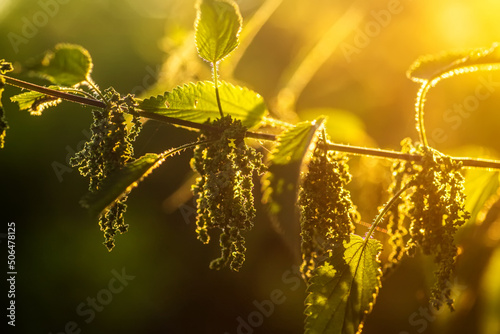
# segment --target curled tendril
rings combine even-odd
[[[78,167],[81,175],[89,178],[89,190],[92,192],[97,190],[103,180],[113,171],[120,168],[133,159],[133,143],[141,128],[141,123],[138,117],[133,117],[132,126],[129,130],[123,112],[123,108],[133,108],[131,97],[127,95],[123,100],[115,90],[111,88],[105,91],[105,95],[108,101],[108,107],[105,109],[92,111],[94,119],[91,129],[92,136],[80,151],[70,160],[73,167]],[[99,225],[104,234],[105,240],[104,245],[111,251],[114,246],[114,238],[117,233],[125,233],[129,227],[124,222],[124,213],[126,209],[126,197],[115,202],[108,211],[99,217]]]
[[[245,258],[245,241],[241,232],[252,229],[255,216],[254,200],[252,192],[253,186],[252,178],[254,173],[263,174],[265,167],[262,162],[262,155],[246,145],[244,141],[246,129],[239,120],[233,120],[229,115],[213,122],[212,125],[219,130],[203,132],[200,139],[214,142],[207,146],[199,146],[195,148],[191,166],[200,175],[193,187],[193,191],[197,199],[197,229],[198,239],[204,243],[208,243],[210,239],[209,231],[216,228],[221,230],[219,241],[221,248],[221,256],[211,262],[210,267],[214,269],[221,269],[229,264],[231,269],[237,271],[241,268]]]
[[[299,203],[301,210],[301,232],[302,242],[301,247],[303,260],[301,270],[304,276],[308,278],[322,256],[337,246],[342,246],[344,241],[348,241],[350,235],[354,229],[353,221],[359,217],[351,200],[350,193],[344,186],[352,180],[348,170],[347,158],[341,154],[316,147],[308,166],[308,172],[304,175],[299,194]]]

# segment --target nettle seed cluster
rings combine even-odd
[[[94,120],[91,129],[92,136],[79,153],[78,151],[71,160],[71,165],[78,168],[81,175],[90,178],[89,191],[94,192],[99,188],[105,178],[115,171],[134,159],[133,154],[133,144],[142,127],[142,123],[138,117],[132,117],[132,127],[128,127],[123,111],[131,106],[130,96],[123,98],[113,89],[111,88],[105,91],[105,97],[109,104],[107,108],[93,111]],[[99,226],[105,237],[104,244],[110,252],[114,246],[114,238],[117,233],[125,233],[128,229],[128,225],[124,221],[124,214],[127,208],[125,196],[112,204],[105,213],[101,214],[99,218]]]
[[[394,164],[393,169],[394,180],[390,190],[395,193],[405,184],[412,188],[413,192],[403,198],[391,212],[389,227],[393,249],[391,260],[394,264],[402,255],[404,249],[411,256],[420,248],[424,254],[434,256],[434,260],[438,267],[436,273],[436,282],[431,291],[431,301],[434,307],[438,310],[444,302],[453,310],[453,301],[451,297],[450,282],[455,265],[457,250],[454,240],[456,230],[470,219],[470,215],[465,208],[464,179],[460,172],[462,165],[432,148],[419,145],[414,147],[408,139],[403,141],[403,152],[412,153],[418,152],[423,158],[420,165],[410,162],[398,162]],[[409,222],[409,239],[405,246],[402,238],[408,231],[404,225],[404,221]]]
[[[463,165],[433,149],[419,144],[414,146],[409,138],[402,141],[402,153],[422,155],[422,160],[420,164],[410,161],[396,161],[392,168],[393,181],[388,191],[393,196],[403,189],[407,189],[394,203],[388,211],[388,225],[389,243],[393,248],[385,267],[386,272],[394,267],[405,253],[413,256],[419,248],[426,255],[432,255],[437,266],[435,286],[431,289],[431,303],[438,310],[444,302],[453,310],[453,301],[451,297],[450,282],[455,265],[457,250],[454,240],[456,230],[466,222],[471,215],[465,210],[464,179],[460,172]],[[349,242],[349,237],[354,230],[354,223],[360,219],[346,186],[352,180],[348,170],[347,157],[332,151],[326,151],[320,143],[312,153],[307,172],[303,176],[299,196],[299,204],[301,212],[302,263],[301,270],[306,279],[310,278],[324,256],[336,248],[340,249],[345,242]]]
[[[305,277],[309,278],[323,256],[337,246],[342,246],[344,241],[349,241],[350,234],[354,232],[354,222],[358,215],[351,200],[350,193],[345,187],[351,180],[347,163],[347,157],[332,151],[327,151],[322,147],[317,146],[313,152],[311,159],[308,165],[308,170],[303,177],[299,195],[299,204],[301,212],[301,235],[302,241],[301,248],[303,260],[301,270]]]
[[[255,214],[252,176],[264,173],[265,167],[262,162],[262,155],[254,149],[246,145],[244,141],[246,130],[239,120],[234,120],[229,116],[225,116],[211,123],[215,130],[204,131],[200,137],[201,141],[208,141],[209,145],[200,145],[195,148],[191,166],[200,175],[193,187],[193,192],[197,199],[197,226],[196,230],[199,240],[206,244],[210,241],[210,231],[216,229],[220,230],[219,240],[221,248],[221,256],[210,263],[210,267],[214,269],[220,269],[229,265],[232,270],[237,271],[241,268],[245,258],[245,240],[242,233],[252,228]]]

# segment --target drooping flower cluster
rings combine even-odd
[[[434,260],[438,267],[436,273],[436,282],[431,291],[431,301],[434,307],[438,309],[444,302],[453,310],[453,299],[451,298],[450,281],[455,265],[457,250],[454,240],[455,231],[468,220],[470,215],[465,209],[464,179],[460,172],[462,165],[432,148],[421,146],[414,147],[409,139],[405,139],[402,143],[404,153],[417,153],[422,155],[422,162],[418,164],[411,162],[396,162],[393,166],[393,183],[390,190],[393,194],[406,185],[410,186],[414,191],[405,196],[390,211],[388,230],[391,237],[390,242],[393,246],[393,251],[389,258],[391,264],[395,264],[400,258],[405,248],[411,256],[420,248],[425,255],[434,255]],[[410,238],[405,246],[403,238],[407,231],[405,226],[408,221]]]
[[[127,123],[122,108],[130,108],[129,96],[122,99],[112,88],[105,92],[108,103],[108,108],[93,111],[94,120],[91,129],[92,136],[82,149],[71,160],[72,167],[78,167],[80,174],[90,178],[89,189],[92,193],[97,190],[104,179],[113,171],[120,168],[133,159],[133,143],[141,128],[140,118],[133,117],[131,129],[127,128]],[[104,245],[111,251],[114,246],[114,236],[118,233],[125,233],[128,229],[128,225],[124,223],[124,213],[126,209],[126,197],[117,201],[104,213],[99,218],[100,230],[104,232],[105,240]]]
[[[386,272],[393,269],[402,257],[406,249],[406,245],[404,239],[408,232],[407,227],[410,223],[408,214],[409,202],[408,195],[404,192],[396,201],[394,205],[389,209],[387,221],[387,230],[390,237],[389,240],[392,250],[388,258],[388,262],[384,268]],[[397,160],[393,163],[392,170],[392,183],[389,188],[390,199],[405,186],[411,179],[415,175],[422,170],[422,166],[411,161],[403,160]],[[416,154],[417,150],[413,145],[410,138],[406,138],[401,142],[402,148],[402,153],[412,154]]]
[[[308,170],[303,179],[299,195],[299,203],[301,210],[301,233],[302,241],[301,248],[303,260],[301,270],[304,276],[308,278],[323,255],[336,246],[342,246],[343,242],[348,240],[354,229],[353,223],[358,215],[351,200],[350,193],[345,187],[351,180],[346,157],[335,152],[325,150],[321,147],[317,147],[314,151],[308,166]]]
[[[194,151],[194,156],[191,162],[192,168],[200,175],[193,187],[194,194],[197,198],[197,229],[198,239],[207,244],[210,240],[210,230],[221,229],[219,240],[221,248],[221,256],[211,262],[210,267],[214,269],[220,269],[228,265],[233,270],[238,271],[244,262],[246,249],[245,242],[242,232],[252,229],[255,215],[252,178],[254,173],[263,174],[265,167],[262,162],[262,155],[246,145],[244,140],[246,129],[239,120],[233,120],[229,115],[210,123],[214,127],[214,131],[204,131],[200,138],[204,141],[208,141],[208,145],[198,145]]]
[[[436,283],[432,290],[432,304],[438,309],[443,301],[452,309],[453,302],[450,289],[450,279],[454,269],[457,252],[457,248],[454,242],[455,231],[468,220],[470,215],[465,209],[464,178],[460,173],[461,163],[457,162],[433,149],[428,147],[422,147],[423,155],[422,170],[411,180],[416,190],[409,198],[411,206],[408,212],[412,222],[410,229],[409,253],[413,253],[417,246],[421,248],[424,254],[433,255],[436,263],[439,267],[436,273]]]

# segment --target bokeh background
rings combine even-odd
[[[191,177],[188,153],[172,158],[131,193],[126,219],[131,231],[117,238],[114,251],[107,253],[97,224],[77,202],[87,190],[87,181],[68,165],[67,158],[83,146],[91,120],[90,109],[65,103],[36,117],[20,111],[7,98],[20,91],[8,86],[3,98],[9,124],[5,148],[0,151],[0,232],[6,233],[8,222],[16,222],[17,281],[16,286],[16,333],[131,333],[303,333],[305,285],[292,270],[297,261],[259,203],[255,229],[248,233],[246,262],[240,273],[208,270],[208,264],[220,252],[216,243],[205,246],[196,240],[193,203],[185,191]],[[406,78],[405,72],[418,56],[446,51],[489,46],[500,39],[499,1],[413,1],[239,0],[245,24],[242,47],[221,66],[221,78],[250,87],[264,96],[273,115],[292,123],[327,114],[331,137],[337,142],[398,150],[404,137],[416,138],[413,107],[418,86]],[[12,62],[19,71],[11,74],[22,79],[37,81],[21,70],[23,66],[60,42],[80,44],[89,50],[94,60],[93,78],[103,89],[111,85],[120,92],[145,96],[160,93],[188,81],[210,79],[209,67],[197,57],[193,42],[194,1],[168,0],[0,0],[0,57]],[[500,271],[498,208],[491,199],[492,213],[461,232],[462,251],[455,288],[457,312],[431,312],[427,294],[432,283],[432,260],[419,256],[404,260],[395,272],[385,279],[373,313],[367,319],[364,333],[500,333],[500,286],[496,278]],[[430,140],[436,148],[448,154],[495,158],[500,148],[497,134],[500,121],[500,74],[471,74],[442,82],[428,94],[426,122]],[[379,159],[353,158],[351,169],[354,176],[350,188],[365,222],[370,222],[387,197],[385,190],[390,182],[390,163]],[[136,146],[136,153],[158,152],[196,138],[196,133],[148,121]],[[258,305],[280,289],[285,299],[258,322]],[[119,293],[106,293],[116,271],[133,277]],[[76,309],[94,298],[106,302],[91,320]],[[474,175],[493,188],[487,195],[495,194],[499,175],[482,171]],[[255,327],[238,330],[239,316],[247,322],[253,313]],[[474,99],[477,90],[491,93],[488,98]],[[2,254],[6,254],[5,234],[1,235]],[[375,236],[385,242],[388,237],[382,230]],[[362,234],[367,227],[360,225],[356,233]]]

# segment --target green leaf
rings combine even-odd
[[[197,142],[183,145],[177,148],[170,149],[160,154],[149,153],[127,164],[111,173],[108,177],[103,180],[97,191],[88,193],[81,199],[81,205],[86,208],[94,215],[98,215],[103,214],[106,210],[110,208],[113,203],[124,198],[146,177],[155,169],[161,165],[167,158],[188,148],[201,144]]]
[[[11,97],[11,101],[18,103],[19,109],[22,110],[28,110],[33,115],[41,115],[42,111],[48,107],[57,105],[62,101],[61,99],[49,96],[39,92],[33,91],[22,93]],[[58,90],[62,90],[59,86],[51,86],[47,88]]]
[[[466,211],[470,212],[470,218],[467,225],[475,224],[478,216],[490,208],[490,206],[486,205],[493,197],[498,197],[498,192],[500,185],[499,172],[487,171],[479,169],[469,169],[466,174],[465,181],[465,193],[466,197],[465,206]]]
[[[91,57],[88,51],[79,45],[67,44],[56,44],[54,51],[48,51],[45,55],[41,64],[33,69],[36,74],[56,85],[69,86],[73,86],[89,79],[90,74],[93,66]]]
[[[13,70],[13,67],[11,63],[10,62],[6,62],[4,59],[0,59],[0,74],[4,74]]]
[[[204,82],[192,83],[177,87],[171,92],[167,92],[162,95],[143,100],[139,100],[138,108],[147,112],[152,112],[156,114],[198,123],[204,123],[209,119],[213,120],[220,117],[215,92],[215,87],[213,82],[205,81]],[[267,111],[263,98],[258,94],[246,88],[232,85],[223,81],[219,83],[219,91],[221,103],[224,113],[242,121],[243,126],[250,128],[258,124]]]
[[[145,178],[155,168],[159,166],[164,159],[163,155],[149,153],[127,164],[121,168],[113,172],[102,182],[97,191],[88,193],[80,202],[83,207],[88,208],[93,215],[97,215],[104,212],[116,201],[121,199],[129,194],[133,188],[135,188],[141,180]]]
[[[298,213],[294,210],[287,209],[291,203],[296,203],[297,199],[300,174],[306,161],[306,154],[314,144],[317,130],[320,129],[325,119],[321,117],[312,122],[303,122],[285,131],[278,136],[276,144],[270,155],[268,172],[263,176],[263,185],[262,189],[263,193],[262,201],[266,204],[270,214],[276,225],[283,233],[287,241],[294,251],[298,250],[300,230]]]
[[[306,309],[305,334],[355,334],[361,328],[365,317],[371,310],[381,284],[380,279],[381,275],[380,264],[378,257],[381,250],[381,244],[378,240],[372,239],[364,240],[359,236],[352,234],[349,242],[345,242],[343,247],[336,248],[329,258],[325,260],[324,264],[316,269],[313,274],[306,299]]]
[[[414,81],[419,82],[424,82],[443,79],[455,75],[483,70],[489,70],[500,69],[500,53],[497,42],[488,49],[484,48],[480,48],[459,52],[448,52],[435,55],[429,55],[420,57],[412,64],[407,72],[407,76]]]
[[[196,46],[200,57],[211,63],[216,63],[225,57],[237,47],[239,43],[238,39],[242,24],[242,18],[237,4],[231,0],[200,0],[197,4],[197,17],[195,23],[195,32]]]

